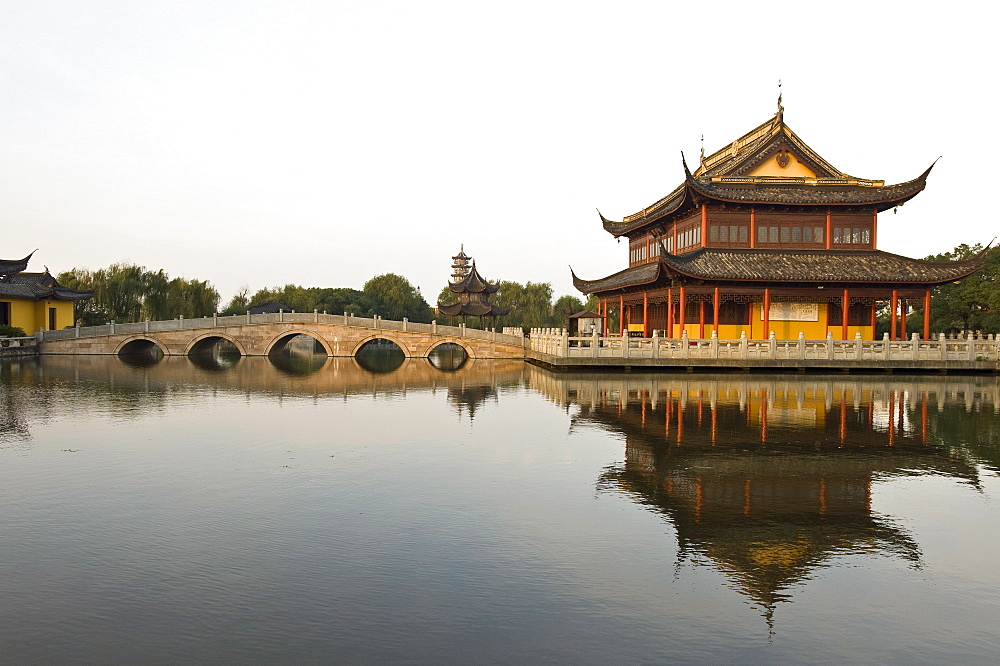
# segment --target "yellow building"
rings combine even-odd
[[[74,325],[74,302],[93,298],[93,291],[79,291],[61,286],[49,272],[33,273],[25,272],[31,255],[19,260],[0,260],[0,326],[10,326],[19,328],[29,334],[39,330],[57,330]]]

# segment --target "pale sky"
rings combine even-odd
[[[702,134],[710,154],[773,115],[781,78],[787,125],[837,168],[856,176],[896,183],[914,178],[941,155],[924,191],[895,214],[880,215],[879,249],[917,257],[991,239],[1000,232],[990,197],[997,153],[997,10],[992,3],[448,2],[0,0],[0,204],[3,216],[0,258],[18,258],[39,247],[30,269],[99,268],[122,260],[215,284],[224,304],[241,285],[256,289],[288,283],[359,288],[373,275],[394,271],[411,280],[432,304],[450,274],[451,257],[462,243],[488,280],[552,282],[557,295],[574,292],[568,266],[590,280],[627,267],[627,247],[603,231],[596,210],[616,220],[656,201],[683,181],[680,152],[696,163]]]

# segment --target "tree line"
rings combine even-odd
[[[74,319],[86,326],[115,321],[119,323],[210,316],[217,312],[221,315],[243,314],[252,306],[274,301],[296,312],[348,313],[363,317],[378,315],[387,319],[428,323],[436,317],[444,323],[445,317],[438,317],[417,288],[401,275],[389,273],[373,277],[360,290],[346,287],[309,287],[293,284],[260,289],[251,294],[248,287],[243,287],[220,309],[220,295],[209,281],[180,277],[172,278],[162,269],[153,270],[131,263],[117,263],[102,269],[73,268],[56,276],[59,283],[69,288],[94,291],[94,298],[74,303]],[[553,289],[550,283],[500,281],[491,303],[510,308],[510,314],[500,319],[498,325],[526,328],[566,326],[566,315],[583,310],[587,305],[577,297],[566,295],[553,300]],[[439,295],[440,303],[454,303],[458,298],[446,286]],[[469,318],[469,326],[488,325],[493,322]],[[589,304],[590,309],[596,309],[595,301]]]

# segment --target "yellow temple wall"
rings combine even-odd
[[[766,339],[772,331],[776,338],[782,340],[793,340],[798,338],[801,331],[807,340],[824,340],[830,332],[835,340],[844,339],[842,325],[827,326],[828,315],[826,303],[819,304],[817,321],[795,321],[769,320],[768,333],[764,333],[764,323],[761,317],[762,303],[753,303],[751,309],[751,325],[719,325],[719,339],[738,339],[744,331],[749,339]],[[701,324],[694,323],[683,325],[675,324],[672,336],[668,331],[668,337],[680,337],[685,329],[690,339],[701,339]],[[863,340],[874,340],[874,330],[870,325],[864,326],[850,325],[848,329],[847,340],[853,340],[859,332]],[[710,338],[714,327],[710,324],[704,324],[704,338]],[[632,323],[629,329],[634,331],[643,331],[642,324]]]
[[[48,330],[48,316],[49,308],[56,308],[56,330],[74,325],[73,303],[68,301],[52,301],[48,300],[34,301],[19,299],[2,299],[0,302],[10,303],[10,325],[20,328],[30,335],[42,328]]]

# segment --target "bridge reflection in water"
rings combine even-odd
[[[901,558],[914,567],[921,566],[921,548],[907,529],[872,508],[873,486],[896,477],[930,474],[950,477],[978,487],[982,468],[1000,470],[1000,434],[996,428],[1000,404],[997,380],[897,378],[889,379],[709,377],[690,379],[614,376],[575,378],[533,374],[532,383],[572,412],[574,427],[593,426],[625,436],[625,463],[609,466],[597,481],[599,491],[622,493],[663,516],[675,527],[679,546],[677,565],[706,558],[761,610],[770,625],[777,604],[790,599],[792,589],[835,558],[860,552]]]

